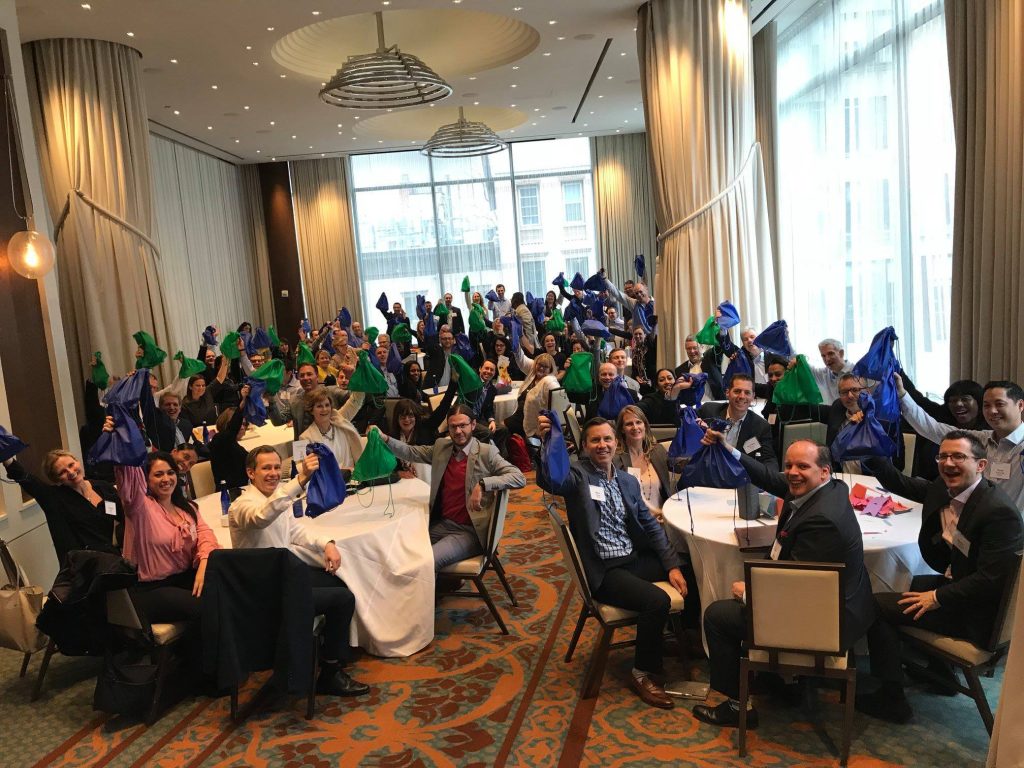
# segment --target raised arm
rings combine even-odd
[[[930,482],[922,478],[908,476],[897,470],[890,460],[874,457],[863,461],[866,467],[871,470],[875,477],[886,490],[908,499],[918,502],[923,503],[927,494]]]

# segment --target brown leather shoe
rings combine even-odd
[[[631,676],[630,681],[630,686],[645,703],[651,706],[664,709],[670,709],[674,707],[674,701],[667,695],[662,686],[656,682],[648,675],[644,675],[638,678]]]

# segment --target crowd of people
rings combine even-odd
[[[317,328],[304,321],[292,342],[244,322],[230,335],[207,327],[191,373],[162,387],[151,373],[145,391],[155,407],[137,409],[148,450],[141,467],[112,462],[89,465],[62,449],[48,453],[39,479],[14,459],[5,462],[8,476],[40,502],[61,563],[73,549],[118,551],[138,569],[133,598],[152,621],[199,621],[207,558],[218,545],[190,493],[189,469],[208,459],[217,485],[240,490],[229,512],[233,547],[307,548],[322,554],[313,585],[315,611],[328,617],[319,690],[353,696],[369,690],[344,672],[355,597],[338,576],[339,551],[291,513],[321,461],[312,453],[296,464],[267,445],[247,451],[240,444],[254,410],[276,426],[291,425],[294,439],[324,445],[342,471],[354,468],[367,435],[375,430],[398,461],[398,477],[411,478],[430,464],[430,535],[436,570],[483,551],[496,490],[523,488],[532,457],[542,489],[562,497],[591,589],[599,600],[639,614],[631,686],[646,704],[673,707],[662,685],[662,632],[669,613],[670,597],[651,582],[668,581],[685,599],[684,625],[706,633],[712,687],[727,698],[720,706],[695,706],[694,716],[712,725],[738,724],[739,661],[746,632],[743,582],[736,582],[733,599],[701,605],[686,545],[666,526],[662,512],[681,466],[654,437],[654,427],[680,427],[690,415],[702,427],[702,446],[719,445],[744,468],[753,484],[783,499],[772,559],[842,563],[846,569],[843,649],[866,636],[879,688],[856,699],[861,711],[897,723],[912,716],[903,686],[898,627],[907,623],[978,642],[990,636],[1001,596],[1024,540],[1020,514],[1024,501],[1024,391],[1012,381],[954,381],[939,404],[924,396],[902,370],[893,375],[902,417],[896,427],[920,437],[915,454],[836,461],[828,448],[842,431],[864,419],[865,398],[878,383],[855,374],[840,340],[825,339],[817,346],[822,365],[808,367],[818,392],[814,402],[794,403],[772,396],[803,359],[758,347],[759,331],[740,327],[738,346],[727,328],[686,337],[676,359],[658,361],[655,303],[642,279],[615,286],[602,271],[588,279],[558,277],[544,298],[507,290],[500,283],[482,294],[463,282],[464,309],[447,292],[435,303],[419,296],[414,313],[380,295],[381,330],[343,311]],[[887,490],[923,504],[919,549],[936,576],[916,577],[906,593],[873,595],[849,488],[835,475],[843,471],[873,474]],[[584,427],[571,437],[577,455],[568,474],[554,478],[539,448],[551,434],[550,392],[564,388]],[[87,422],[81,431],[83,451],[120,425],[104,408],[107,385],[95,375],[86,384]],[[826,424],[826,446],[800,439],[783,448],[783,426],[797,419]],[[354,388],[370,366],[385,383],[375,392]],[[274,367],[280,368],[279,385],[269,392],[255,382]],[[515,412],[497,419],[495,398],[514,395]],[[935,662],[934,673],[948,678],[952,671]],[[140,343],[140,362],[152,351]]]

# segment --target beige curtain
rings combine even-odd
[[[653,195],[651,188],[646,136],[642,132],[595,137],[591,139],[594,162],[593,169],[599,264],[606,267],[609,278],[620,287],[626,279],[637,279],[634,263],[636,254],[644,254],[647,265],[645,276],[649,288],[653,291],[654,267],[657,251]]]
[[[267,264],[259,262],[257,241],[251,222],[250,201],[240,168],[199,151],[157,136],[150,136],[154,189],[155,237],[161,249],[160,272],[165,293],[169,298],[167,309],[169,328],[168,351],[172,354],[180,348],[189,356],[196,354],[202,330],[211,323],[221,329],[222,335],[246,320],[258,326],[267,324],[272,316],[263,312],[259,282],[266,282]],[[263,254],[266,249],[264,234]]]
[[[362,301],[350,207],[346,166],[343,158],[324,159],[293,162],[289,164],[306,313],[314,325],[334,318],[341,307],[348,307],[354,319],[362,320]]]
[[[774,274],[761,157],[755,140],[750,31],[746,3],[741,0],[652,0],[639,8],[638,40],[645,113],[660,244],[657,271],[656,306],[659,319],[658,359],[668,365],[680,357],[684,335],[697,330],[719,302],[729,298],[739,308],[743,322],[760,328],[777,318]]]
[[[259,165],[245,165],[240,168],[242,189],[245,201],[246,222],[252,234],[254,273],[256,284],[257,315],[268,324],[276,324],[270,268],[268,241],[259,178]],[[277,328],[280,335],[282,329]]]
[[[951,94],[957,155],[955,188],[950,339],[950,379],[971,378],[981,381],[1008,378],[1020,381],[1024,376],[1024,338],[1021,321],[1021,296],[1024,291],[1024,218],[1021,214],[1024,203],[1024,93],[1024,4],[1017,0],[946,0],[945,9]]]
[[[752,45],[754,84],[755,134],[760,147],[765,185],[765,194],[775,279],[775,295],[777,308],[783,306],[781,279],[781,258],[778,236],[779,225],[778,210],[778,192],[776,168],[777,110],[776,69],[777,58],[776,53],[776,25],[773,20],[754,36]]]
[[[146,103],[142,89],[139,53],[121,45],[97,40],[59,39],[36,41],[23,46],[33,120],[51,219],[63,223],[57,243],[57,269],[70,366],[82,378],[88,373],[91,353],[100,350],[111,373],[133,368],[135,345],[130,335],[141,328],[153,334],[159,344],[167,345],[168,327],[155,250],[147,241],[152,225],[151,185]],[[161,374],[170,375],[170,365],[163,365]]]

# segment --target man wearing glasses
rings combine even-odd
[[[914,577],[907,592],[875,594],[879,617],[868,634],[873,674],[883,682],[878,691],[857,697],[857,709],[877,718],[904,724],[913,714],[903,691],[898,625],[912,626],[944,635],[964,638],[984,648],[991,638],[1003,592],[1024,541],[1024,527],[1014,502],[994,483],[982,476],[988,464],[985,444],[972,432],[956,429],[943,436],[937,456],[939,480],[931,481],[902,475],[889,461],[873,460],[868,461],[885,489],[923,504],[922,521],[918,542],[924,561],[940,575]],[[952,681],[955,675],[947,665],[932,660],[928,666],[933,675]]]
[[[525,488],[526,481],[522,471],[502,458],[496,446],[477,441],[473,436],[476,423],[472,408],[465,404],[456,404],[449,412],[447,423],[449,437],[439,439],[431,446],[411,446],[381,433],[381,437],[400,461],[432,464],[430,500],[430,533],[436,572],[460,560],[482,553],[495,505],[495,490]]]
[[[830,447],[841,430],[850,423],[858,421],[862,418],[859,402],[859,395],[864,389],[863,384],[857,376],[849,373],[841,374],[838,383],[838,398],[827,407],[823,405],[819,410],[818,421],[827,425],[825,444]],[[846,461],[840,466],[839,462],[833,461],[833,472],[861,473],[861,465],[860,461]]]

